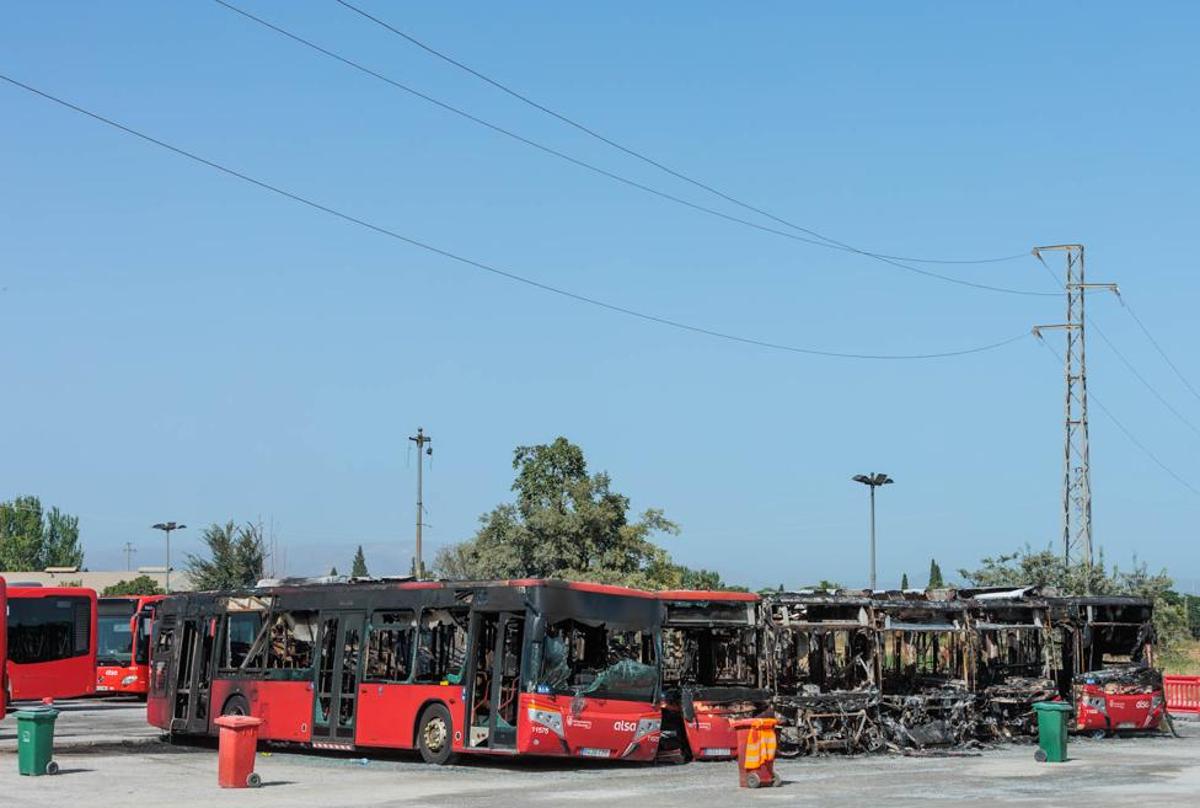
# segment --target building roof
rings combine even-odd
[[[162,567],[145,567],[135,570],[113,571],[89,570],[71,570],[67,568],[56,568],[52,571],[1,571],[0,577],[4,578],[9,587],[27,584],[34,584],[48,587],[75,584],[101,592],[106,588],[125,580],[131,580],[142,575],[152,578],[160,588],[165,586],[165,573]],[[191,589],[191,584],[186,572],[179,570],[173,570],[171,576],[171,591],[186,591]]]

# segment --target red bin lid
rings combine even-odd
[[[219,726],[234,729],[246,728],[259,726],[264,721],[260,718],[251,716],[239,715],[218,716],[213,722]]]

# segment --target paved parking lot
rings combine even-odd
[[[302,801],[321,806],[493,806],[508,804],[629,804],[669,808],[764,802],[781,805],[845,806],[954,804],[978,800],[1007,805],[1146,806],[1194,804],[1200,792],[1200,723],[1177,721],[1182,738],[1162,737],[1072,741],[1070,762],[1058,765],[1036,764],[1030,746],[1007,746],[966,756],[913,758],[896,756],[806,759],[779,763],[785,786],[753,793],[735,788],[736,768],[730,763],[654,766],[579,765],[530,760],[495,763],[476,759],[462,766],[428,767],[408,755],[356,757],[274,752],[260,754],[256,763],[266,785],[260,790],[222,791],[215,786],[216,756],[212,748],[169,746],[143,724],[141,704],[63,703],[58,759],[63,772],[55,777],[27,778],[16,775],[15,724],[11,715],[0,724],[0,794],[5,804],[59,808],[78,803],[148,802],[160,807],[205,805],[292,806]]]

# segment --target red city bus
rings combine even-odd
[[[98,693],[115,693],[145,696],[148,691],[148,678],[151,642],[151,630],[157,604],[165,597],[161,595],[103,597],[98,600],[98,619],[96,689]]]
[[[67,698],[92,694],[95,690],[97,596],[94,590],[74,587],[13,587],[7,589],[7,672],[10,697],[13,701],[49,698]]]
[[[2,720],[7,711],[8,695],[8,688],[6,672],[7,648],[7,596],[5,580],[0,576],[0,615],[5,619],[0,619],[0,720]]]
[[[658,593],[665,606],[662,640],[663,716],[664,726],[663,759],[726,759],[737,755],[737,735],[730,722],[763,714],[770,705],[771,693],[761,687],[760,638],[758,615],[759,595],[743,592],[678,590]]]
[[[495,582],[407,582],[290,583],[233,593],[173,594],[160,603],[154,633],[147,720],[173,735],[214,735],[213,719],[224,714],[250,714],[263,719],[260,738],[344,750],[368,747],[418,750],[426,762],[441,764],[459,753],[564,756],[654,761],[660,740],[659,649],[662,605],[654,594],[620,587],[542,580]]]

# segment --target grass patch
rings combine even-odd
[[[1200,675],[1200,641],[1192,640],[1181,644],[1169,654],[1164,654],[1160,660],[1161,666],[1166,674],[1177,675]]]

